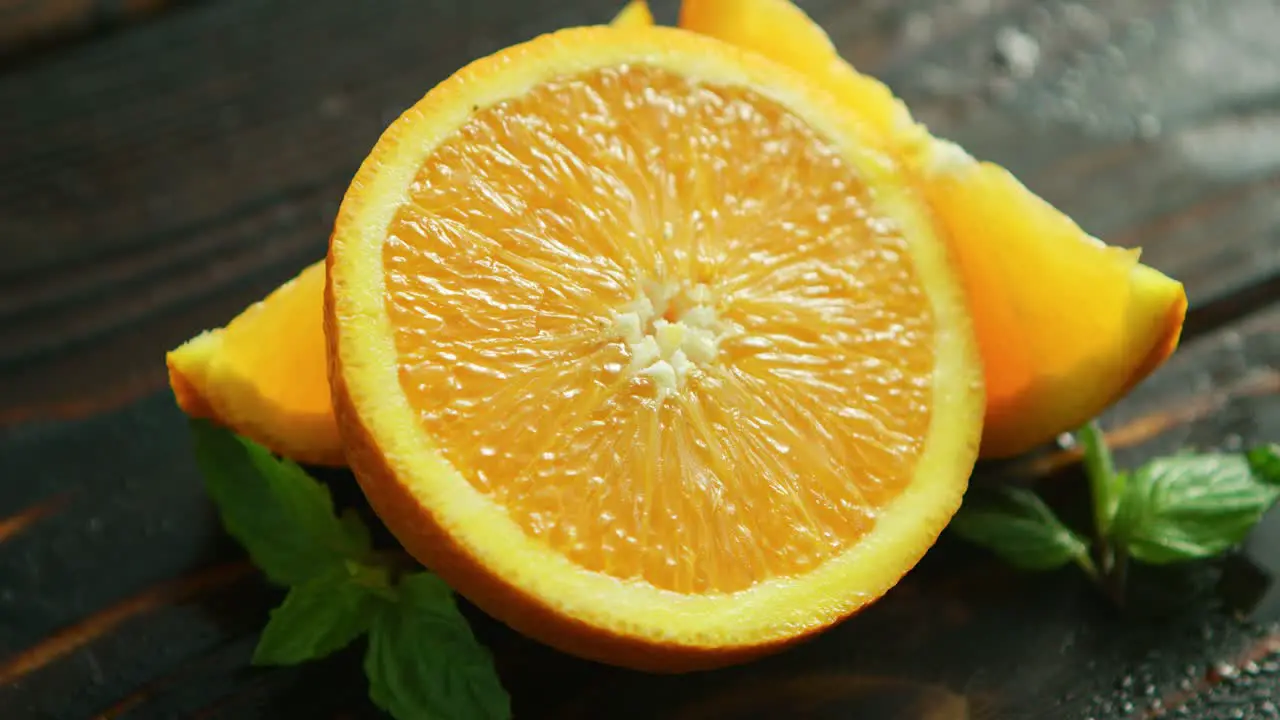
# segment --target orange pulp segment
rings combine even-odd
[[[477,62],[435,89],[387,131],[350,186],[331,245],[327,316],[336,405],[353,469],[375,509],[409,551],[492,614],[553,645],[597,659],[651,669],[688,669],[744,658],[827,626],[883,593],[921,556],[958,506],[975,455],[982,401],[980,371],[961,297],[943,248],[891,162],[803,78],[713,40],[665,29],[597,29],[563,31]]]
[[[504,507],[529,536],[540,538],[584,568],[680,592],[734,592],[767,578],[801,573],[856,542],[910,479],[930,424],[934,321],[899,228],[875,218],[868,191],[853,168],[794,114],[748,89],[699,85],[667,70],[610,68],[543,85],[475,115],[431,155],[389,228],[383,254],[388,310],[395,329],[401,387],[427,433],[477,490]],[[768,512],[746,513],[747,500],[771,505]],[[751,166],[725,173],[730,162]]]

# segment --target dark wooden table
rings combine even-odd
[[[0,0],[0,718],[377,718],[366,698],[358,648],[312,666],[281,670],[251,670],[247,662],[268,608],[280,600],[221,531],[193,467],[184,423],[167,390],[161,354],[205,326],[217,326],[322,253],[337,203],[359,160],[396,113],[464,62],[547,30],[607,20],[620,3],[597,0],[385,0],[209,0],[205,2]],[[1103,238],[1146,248],[1146,260],[1186,282],[1192,305],[1183,346],[1173,360],[1104,418],[1125,464],[1183,445],[1234,447],[1280,436],[1280,0],[814,0],[803,5],[827,26],[847,58],[888,81],[935,130],[1004,165]],[[494,650],[520,717],[1129,718],[1162,706],[1180,717],[1280,717],[1280,590],[1266,584],[1280,564],[1279,519],[1257,531],[1244,555],[1175,572],[1137,573],[1129,610],[1118,612],[1072,572],[1023,576],[946,537],[918,569],[870,611],[803,647],[753,666],[684,677],[649,677],[576,661],[531,643],[473,613],[478,632]],[[1069,504],[1079,500],[1080,479],[1069,452],[1046,452],[1022,462],[982,468],[976,481],[1034,480]],[[359,502],[349,477],[328,474],[343,502]],[[656,3],[661,19],[673,19],[671,3]]]

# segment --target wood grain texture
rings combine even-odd
[[[64,40],[96,30],[104,31],[126,23],[139,20],[169,5],[174,0],[0,0],[0,58],[49,45],[58,40]]]
[[[371,718],[355,648],[322,663],[285,670],[248,669],[256,634],[282,593],[244,569],[242,552],[222,533],[193,467],[183,418],[164,389],[163,352],[203,328],[217,325],[322,254],[338,201],[355,167],[386,124],[427,89],[469,60],[556,27],[608,20],[621,4],[599,0],[365,2],[209,0],[177,4],[152,18],[30,54],[0,58],[0,678],[0,718]],[[1186,281],[1193,305],[1185,345],[1169,364],[1103,418],[1126,465],[1184,445],[1232,447],[1280,436],[1280,46],[1280,0],[814,0],[800,3],[828,28],[845,56],[888,81],[935,131],[1003,164],[1102,238],[1144,247],[1146,260]],[[1118,614],[1071,572],[1028,578],[947,537],[888,598],[835,631],[784,655],[743,668],[676,678],[653,678],[574,660],[527,641],[468,608],[481,638],[492,647],[520,717],[754,717],[761,713],[899,718],[1124,718],[1141,716],[1157,702],[1195,717],[1266,716],[1280,681],[1265,671],[1278,639],[1266,612],[1242,622],[1221,607],[1214,585],[1231,572],[1229,562],[1136,578],[1136,590],[1158,600],[1148,615]],[[1079,501],[1080,478],[1071,451],[1052,451],[984,468],[977,481],[1037,482],[1070,507]],[[341,505],[366,509],[348,475],[325,473]],[[1265,531],[1246,549],[1255,564],[1280,571]],[[0,11],[55,13],[77,4],[0,2]],[[1029,65],[1006,51],[1013,36],[1033,39],[1040,55]],[[674,2],[656,2],[660,19],[674,18]],[[1239,663],[1240,673],[1209,672],[1220,663]]]

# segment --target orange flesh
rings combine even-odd
[[[586,569],[683,593],[734,592],[768,579],[800,574],[856,543],[913,475],[931,419],[933,319],[897,229],[875,213],[867,189],[836,150],[780,105],[748,90],[701,85],[662,70],[633,66],[601,70],[539,86],[517,98],[480,111],[431,154],[390,226],[383,253],[387,308],[395,328],[401,386],[443,454],[476,488],[504,507],[521,527]],[[680,346],[688,368],[674,383],[646,353],[664,320],[715,342]],[[667,344],[660,356],[669,368],[680,364]]]

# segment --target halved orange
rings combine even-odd
[[[342,203],[330,249],[325,313],[334,400],[348,459],[372,506],[409,552],[483,609],[527,634],[581,656],[648,670],[685,670],[747,659],[823,629],[880,596],[919,560],[958,507],[976,456],[983,404],[980,363],[957,277],[929,216],[878,139],[802,75],[721,42],[671,28],[563,30],[475,62],[438,86],[389,127],[358,171]]]

